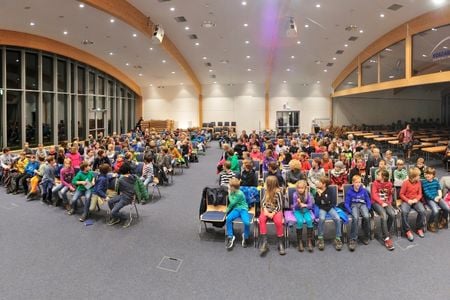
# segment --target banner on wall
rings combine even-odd
[[[448,46],[443,46],[441,49],[441,47],[445,42],[449,41],[448,45],[449,43],[450,45],[450,36],[449,36],[445,38],[438,43],[431,52],[432,60],[434,61],[438,61],[448,59],[450,58],[450,50]]]

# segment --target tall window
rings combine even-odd
[[[26,135],[26,141],[33,147],[37,146],[38,142],[38,112],[39,114],[38,105],[38,100],[39,94],[36,92],[27,92],[26,95],[25,107],[26,107],[25,111]],[[45,127],[45,123],[43,123],[42,126]]]
[[[54,113],[54,109],[53,100],[54,94],[50,93],[44,93],[43,96],[43,109],[42,113],[43,121],[42,128],[43,140],[43,144],[46,145],[52,145],[54,140],[54,117],[53,119]]]
[[[21,106],[22,101],[21,96],[22,98],[22,92],[18,91],[7,91],[7,143],[9,147],[13,148],[18,148],[22,146],[22,138],[21,140],[22,134],[22,115],[21,111],[22,105]]]
[[[29,90],[36,90],[39,88],[38,83],[38,55],[35,53],[26,53],[26,89]]]
[[[21,55],[20,51],[18,51],[8,50],[7,53],[6,58],[7,80],[7,88],[12,89],[20,89],[21,87]]]
[[[54,90],[53,67],[53,58],[48,56],[43,56],[42,60],[43,62],[42,70],[43,86],[43,90],[46,91],[52,91]]]
[[[67,95],[61,94],[59,94],[58,97],[58,106],[57,104],[58,110],[58,140],[60,141],[64,141],[68,139],[67,131],[68,121],[68,107],[67,102],[68,98]]]

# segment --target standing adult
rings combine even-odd
[[[405,129],[401,130],[398,135],[398,140],[399,142],[402,146],[404,153],[404,157],[408,160],[410,160],[413,143],[413,132],[410,128],[410,124],[407,123]]]

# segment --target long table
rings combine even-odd
[[[436,146],[432,147],[428,147],[420,149],[424,152],[425,152],[426,158],[426,160],[430,160],[429,159],[430,154],[442,153],[446,152],[447,146]]]

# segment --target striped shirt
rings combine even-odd
[[[432,181],[425,180],[421,180],[422,187],[424,199],[428,201],[430,200],[434,200],[437,195],[438,197],[438,192],[441,188],[439,183],[437,179],[434,178]]]
[[[219,178],[219,185],[224,186],[228,186],[231,179],[231,178],[235,177],[235,174],[231,171],[224,171],[220,173]]]

